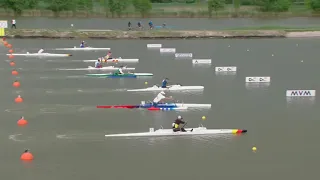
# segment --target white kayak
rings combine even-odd
[[[73,55],[69,54],[60,54],[44,53],[31,53],[27,52],[26,54],[7,54],[7,56],[13,55],[14,56],[23,56],[38,57],[68,57]]]
[[[105,137],[143,137],[162,136],[176,136],[195,135],[204,135],[223,134],[242,134],[247,132],[247,130],[235,129],[207,129],[206,127],[200,126],[201,127],[193,128],[188,128],[184,129],[188,132],[180,132],[182,131],[175,132],[171,129],[162,129],[154,130],[154,128],[150,128],[149,131],[150,132],[135,133],[117,134],[113,134],[105,135]]]
[[[74,46],[73,48],[57,48],[54,50],[66,50],[81,51],[90,51],[105,50],[110,50],[110,48],[101,48],[87,47],[82,48]]]
[[[129,63],[135,63],[139,62],[139,59],[129,59],[115,58],[116,59],[112,59],[102,60],[102,62],[106,62],[109,63],[107,62],[119,63],[117,62],[122,63],[120,62]],[[95,60],[81,60],[84,62],[96,62],[97,60],[97,59]]]
[[[211,108],[211,104],[193,104],[179,103],[175,103],[176,106],[181,108],[185,107],[190,108]]]
[[[118,67],[112,66],[108,66],[100,68],[96,68],[91,66],[88,66],[88,68],[84,68],[68,69],[62,69],[62,68],[60,69],[60,68],[56,70],[101,70],[101,71],[106,70],[116,70],[120,68]],[[125,67],[121,68],[124,70],[135,70],[135,68]]]
[[[128,90],[126,91],[137,92],[154,91],[175,91],[192,90],[203,90],[204,88],[204,86],[189,86],[173,85],[169,86],[166,88],[162,88],[156,85],[154,85],[154,86],[143,89],[134,89]]]

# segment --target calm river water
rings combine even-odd
[[[15,57],[16,67],[20,74],[16,77],[11,76],[11,68],[6,60],[7,49],[0,46],[1,56],[0,77],[1,83],[0,106],[2,113],[0,124],[1,161],[0,170],[2,179],[49,180],[65,179],[74,180],[101,179],[129,179],[133,180],[150,179],[182,179],[189,180],[210,178],[231,179],[242,177],[251,180],[289,179],[294,180],[317,177],[319,145],[318,141],[319,113],[319,103],[317,99],[304,99],[286,100],[285,91],[289,89],[312,89],[319,90],[319,70],[318,49],[320,42],[316,39],[258,39],[254,40],[201,40],[125,41],[89,40],[89,45],[96,47],[111,47],[114,56],[125,58],[140,58],[140,63],[127,65],[136,68],[136,72],[146,72],[155,73],[153,78],[124,79],[87,78],[83,76],[88,71],[58,71],[57,68],[83,68],[94,64],[80,62],[84,59],[96,59],[106,52],[72,52],[73,56],[69,58],[27,58]],[[169,77],[172,82],[193,86],[202,84],[205,88],[203,93],[167,93],[176,99],[189,103],[211,103],[213,107],[209,110],[178,112],[152,112],[137,110],[118,110],[96,109],[95,105],[134,104],[144,100],[152,100],[156,93],[130,93],[123,90],[131,88],[141,88],[159,83],[165,77]],[[149,127],[161,127],[169,128],[177,115],[182,115],[190,127],[196,127],[201,123],[208,128],[240,128],[249,130],[246,135],[236,136],[231,135],[192,137],[116,139],[105,139],[104,134],[139,132],[148,131]],[[79,44],[78,40],[10,40],[16,52],[34,52],[43,47],[48,52],[57,52],[49,49],[61,47],[72,47]],[[148,50],[145,46],[149,43],[161,43],[165,47],[176,48],[178,53],[193,53],[195,58],[212,58],[212,66],[193,66],[190,60],[175,60],[173,55],[161,55],[158,50]],[[249,86],[245,84],[245,76],[271,76],[271,84],[264,86]],[[215,74],[214,66],[237,66],[238,70],[237,74]],[[25,148],[30,148],[36,159],[30,163],[22,163],[19,158]],[[23,115],[29,122],[28,127],[17,127],[16,122]],[[21,104],[14,104],[14,99],[19,93],[26,100]],[[15,90],[11,83],[18,78],[22,86]],[[254,153],[251,149],[254,145],[259,149]],[[201,120],[201,116],[206,116],[207,120]]]

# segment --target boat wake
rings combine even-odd
[[[73,76],[42,76],[38,78],[42,80],[46,80],[61,79],[82,79],[89,78],[89,77],[82,75],[77,75]],[[98,78],[92,78],[95,79],[100,79]]]
[[[103,141],[105,140],[104,135],[103,133],[72,133],[68,134],[57,134],[56,137],[57,139],[62,140],[72,140],[87,141],[91,141],[89,142],[96,141]]]
[[[22,107],[18,108],[9,108],[5,110],[4,111],[4,112],[11,113],[19,114],[23,114],[26,112],[28,112],[34,114],[45,114],[64,113],[71,113],[80,112],[97,111],[97,108],[93,105],[88,106],[80,105],[76,105],[56,104],[36,104],[34,105],[26,105]]]
[[[8,139],[16,142],[25,142],[28,140],[22,140],[21,138],[22,134],[12,134],[14,135],[9,135]]]
[[[147,144],[150,145],[158,145],[165,142],[179,140],[179,142],[184,141],[188,141],[188,144],[195,145],[199,145],[199,144],[207,146],[224,146],[227,140],[227,142],[232,140],[233,135],[229,135],[225,134],[224,135],[220,134],[213,134],[209,135],[201,135],[185,137],[181,136],[172,136],[146,137],[124,137],[120,139],[123,140],[130,140],[130,141],[134,140],[134,146],[138,146],[141,144],[137,144],[137,141],[141,143]],[[113,137],[115,138],[110,137],[112,138],[108,138],[108,140],[121,140],[118,138]],[[192,142],[190,144],[189,140],[190,141]]]

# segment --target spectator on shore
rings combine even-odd
[[[11,22],[12,26],[11,24],[11,29],[15,28],[16,30],[16,20],[14,19],[13,18]]]
[[[132,25],[130,21],[128,23],[128,30],[131,30],[132,29]]]

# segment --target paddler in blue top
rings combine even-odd
[[[95,62],[95,68],[101,68],[102,66],[100,58]]]
[[[170,79],[166,78],[164,79],[163,79],[161,88],[167,88],[167,84],[168,82],[166,81]]]
[[[152,29],[153,29],[153,24],[151,20],[149,23],[149,28]]]
[[[80,45],[80,48],[84,48],[85,46],[85,41],[82,41]]]

